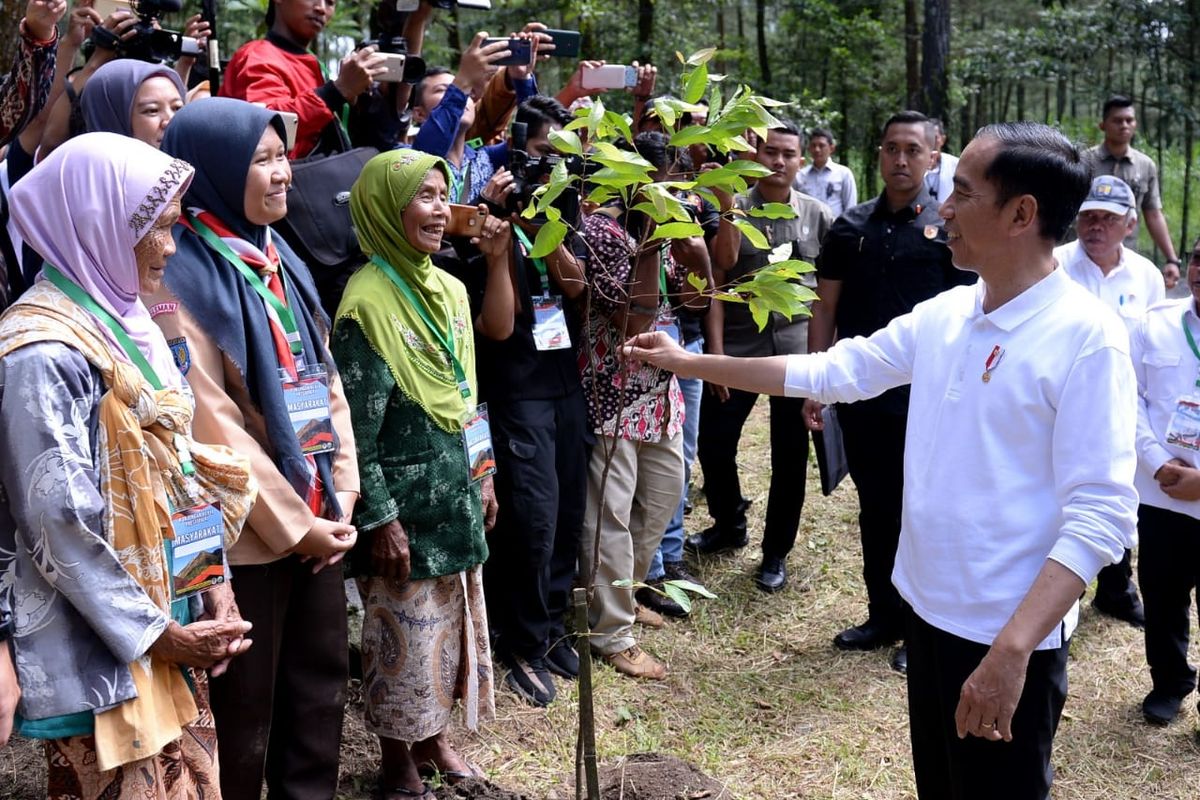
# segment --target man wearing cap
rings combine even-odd
[[[1081,206],[1076,221],[1078,240],[1057,247],[1054,251],[1055,259],[1068,275],[1116,312],[1132,332],[1148,309],[1164,299],[1163,279],[1152,262],[1123,245],[1123,239],[1136,228],[1137,216],[1134,192],[1119,178],[1103,175],[1093,179],[1087,198]],[[1100,570],[1093,606],[1100,612],[1141,628],[1145,622],[1144,610],[1132,578],[1131,551],[1126,550],[1120,562]]]
[[[1134,207],[1140,211],[1152,240],[1165,255],[1163,278],[1168,289],[1173,288],[1180,276],[1180,266],[1162,208],[1157,167],[1149,156],[1134,148],[1131,143],[1138,127],[1133,101],[1126,96],[1114,95],[1105,102],[1099,127],[1104,134],[1104,141],[1084,152],[1091,165],[1093,176],[1108,175],[1120,178],[1130,187],[1134,196]],[[1137,249],[1136,225],[1125,237],[1125,245],[1129,250]]]

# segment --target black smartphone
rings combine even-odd
[[[555,49],[548,54],[553,57],[578,58],[580,50],[581,35],[579,31],[548,29],[542,32],[551,36]]]
[[[498,66],[521,65],[527,65],[532,63],[533,57],[532,41],[528,39],[506,39],[493,37],[485,40],[482,46],[486,47],[497,42],[506,42],[510,55],[501,60],[490,63]]]

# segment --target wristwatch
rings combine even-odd
[[[1181,266],[1181,261],[1177,258],[1168,259],[1164,262],[1164,266],[1168,265],[1173,264],[1177,266]]]

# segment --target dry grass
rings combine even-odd
[[[820,497],[812,467],[801,535],[790,559],[791,584],[777,596],[765,597],[752,586],[752,575],[759,553],[754,545],[736,556],[704,559],[695,571],[720,599],[700,602],[690,620],[657,631],[641,631],[642,645],[669,662],[673,674],[663,683],[639,683],[621,677],[606,667],[597,666],[597,742],[602,760],[644,751],[669,752],[690,761],[727,786],[723,798],[821,798],[891,800],[914,797],[907,731],[904,680],[888,668],[889,652],[846,655],[830,644],[835,632],[864,618],[865,604],[856,522],[857,504],[852,488],[845,484],[831,498]],[[1193,735],[1197,714],[1189,702],[1182,720],[1163,730],[1143,725],[1138,704],[1150,685],[1139,632],[1096,616],[1088,606],[1072,646],[1071,691],[1055,754],[1058,776],[1054,796],[1060,800],[1155,798],[1183,800],[1200,797],[1200,750]],[[475,736],[460,736],[464,752],[498,784],[538,799],[574,797],[565,787],[575,758],[575,685],[560,681],[560,699],[548,710],[530,708],[503,689],[497,691],[498,718]],[[766,444],[766,404],[761,402],[747,430],[742,459],[745,494],[753,499],[752,532],[760,532],[769,472]],[[345,800],[370,798],[378,749],[349,712],[343,756]],[[29,785],[30,775],[17,776],[11,749],[0,753],[0,797],[35,798],[15,787]],[[694,530],[708,523],[702,504],[687,521]]]

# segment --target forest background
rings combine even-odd
[[[981,125],[1000,120],[1030,119],[1057,125],[1079,143],[1096,144],[1101,103],[1114,92],[1133,96],[1139,120],[1137,146],[1158,161],[1165,212],[1179,251],[1187,251],[1200,226],[1195,158],[1200,127],[1200,0],[742,0],[493,0],[492,10],[439,9],[429,28],[423,54],[428,65],[452,65],[477,30],[503,36],[531,20],[582,32],[582,56],[614,63],[653,62],[660,68],[659,92],[675,91],[684,66],[674,54],[718,47],[711,69],[773,98],[794,103],[782,113],[805,127],[829,126],[839,142],[838,160],[855,170],[862,200],[881,191],[877,162],[878,129],[889,114],[903,107],[914,108],[944,119],[950,136],[946,149],[957,153]],[[342,0],[317,49],[332,65],[358,42],[370,36],[379,3]],[[262,35],[266,0],[217,0],[218,38],[225,58],[244,42]],[[0,9],[0,64],[10,63],[24,3],[4,0]],[[557,92],[575,67],[573,60],[553,59],[538,68],[543,91]],[[184,13],[164,15],[163,26],[179,30],[186,15],[200,10],[201,0],[184,0]],[[609,94],[605,105],[626,111],[632,101]],[[1154,252],[1143,225],[1142,252]]]

